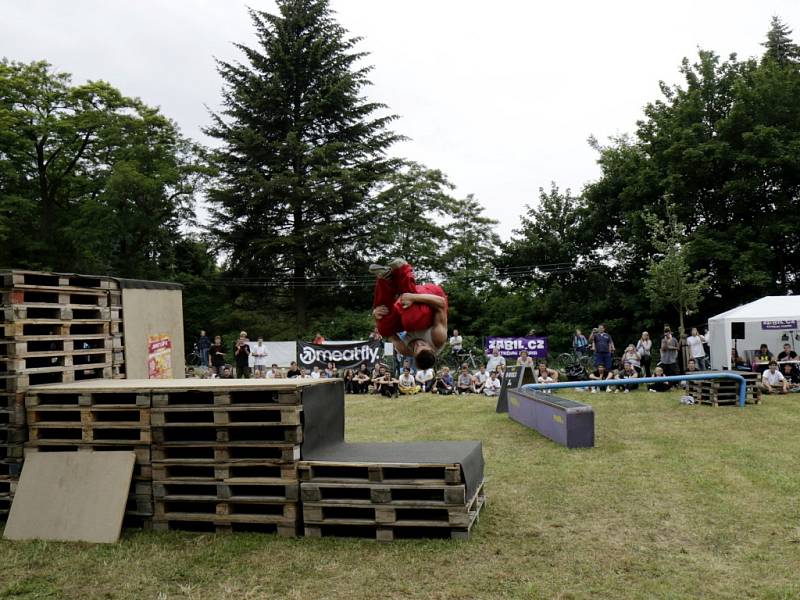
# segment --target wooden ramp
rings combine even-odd
[[[99,543],[115,543],[119,538],[134,467],[135,452],[69,452],[33,453],[27,457],[18,484],[3,537],[12,540],[40,539],[58,541],[81,541]]]

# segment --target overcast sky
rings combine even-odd
[[[744,57],[760,55],[771,16],[777,14],[796,31],[800,42],[800,2],[796,0],[677,0],[655,3],[638,1],[528,2],[505,0],[332,0],[339,22],[354,35],[364,37],[361,48],[371,53],[373,87],[367,92],[371,100],[384,102],[400,117],[394,129],[412,139],[396,147],[393,153],[444,171],[462,194],[473,193],[500,222],[499,233],[508,239],[527,203],[536,203],[539,187],[549,187],[551,181],[576,192],[599,175],[595,153],[585,142],[590,134],[605,142],[609,136],[632,132],[645,104],[659,97],[658,81],[679,82],[679,63],[684,56],[695,57],[698,46],[726,56],[733,51]],[[273,0],[140,0],[124,2],[103,0],[7,0],[0,2],[0,55],[18,61],[47,60],[60,70],[72,73],[76,83],[91,79],[105,79],[126,93],[158,106],[190,136],[205,142],[200,129],[209,122],[206,108],[218,106],[221,84],[213,59],[235,60],[240,56],[231,42],[253,43],[253,31],[245,6],[273,11]]]

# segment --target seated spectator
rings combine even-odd
[[[415,378],[420,387],[423,392],[431,392],[433,388],[435,377],[433,368],[423,369],[417,371]]]
[[[670,382],[660,381],[662,382],[656,382],[648,385],[648,390],[651,392],[666,392],[672,390],[672,383]],[[657,366],[654,372],[654,377],[664,377],[665,373],[662,367]]]
[[[605,380],[617,380],[621,379],[619,370],[613,368]],[[614,385],[606,386],[606,393],[618,393],[620,386]]]
[[[222,368],[220,373],[219,378],[224,379],[232,379],[233,377],[233,371],[231,366],[226,364]]]
[[[414,377],[409,368],[404,368],[403,372],[400,377],[398,383],[398,389],[400,394],[411,395],[419,393],[421,388],[417,385]]]
[[[452,394],[454,391],[454,383],[452,375],[450,374],[449,367],[445,366],[439,373],[436,378],[434,388],[436,393],[446,395]]]
[[[486,381],[484,387],[484,394],[490,397],[499,395],[502,384],[500,379],[497,376],[497,372],[491,372],[488,379]]]
[[[396,397],[398,394],[398,380],[394,379],[388,371],[387,369],[381,367],[379,376],[372,382],[375,384],[375,392],[387,397]]]
[[[296,362],[292,361],[286,375],[289,378],[297,378],[301,376],[301,371],[298,367]]]
[[[692,358],[687,363],[686,374],[697,373],[701,371],[697,366],[696,360]],[[686,389],[689,385],[689,381],[679,381],[679,386]]]
[[[790,392],[800,392],[800,370],[796,366],[788,363],[782,365],[782,372],[788,384]]]
[[[267,371],[266,376],[268,378],[283,378],[284,376],[281,370],[277,364],[273,363],[269,371]]]
[[[498,379],[502,380],[505,377],[506,373],[506,365],[504,364],[499,364],[495,372],[496,372]]]
[[[355,375],[353,379],[354,383],[354,393],[360,394],[368,392],[371,377],[370,376],[367,365],[362,363]]]
[[[634,370],[638,370],[641,365],[641,358],[639,354],[636,350],[633,344],[629,344],[626,348],[623,354],[621,359],[623,363],[630,363],[634,368]]]
[[[499,350],[496,346],[488,356],[488,360],[486,366],[487,371],[491,373],[491,372],[496,371],[499,365],[503,365],[505,368],[506,362],[506,358],[499,354]]]
[[[777,359],[779,361],[797,360],[798,355],[795,351],[791,349],[791,345],[788,343],[784,343],[782,351],[778,354]]]
[[[348,368],[344,372],[343,376],[345,388],[345,393],[349,394],[353,394],[357,393],[356,388],[355,374],[352,369]]]
[[[595,366],[595,370],[589,374],[589,380],[604,381],[608,379],[610,375],[606,370],[604,363],[599,363]],[[598,393],[598,387],[591,387],[591,393]]]
[[[756,354],[756,361],[761,362],[768,362],[773,360],[773,355],[769,349],[767,344],[761,344],[759,350]]]
[[[735,370],[749,370],[743,358],[739,355],[736,348],[731,348],[731,368]]]
[[[639,376],[638,372],[630,362],[625,362],[623,366],[623,370],[618,377],[623,380],[628,380],[637,379]],[[640,384],[636,383],[630,382],[622,384],[623,393],[628,393],[633,390],[637,390]]]
[[[457,380],[456,390],[459,395],[467,393],[474,393],[474,389],[472,381],[472,377],[468,370],[466,365],[462,367]]]
[[[320,379],[322,376],[319,366],[314,366],[310,375],[311,380],[312,379]]]
[[[307,370],[304,368],[300,368],[300,375],[297,377],[300,379],[310,379],[311,377]]]
[[[554,380],[550,374],[546,364],[540,363],[538,367],[536,382],[540,384],[547,384],[554,383]],[[551,390],[545,390],[545,393],[551,393]]]
[[[334,378],[338,376],[334,363],[328,362],[322,374],[322,378]]]
[[[485,367],[481,366],[478,371],[474,374],[473,379],[473,385],[476,393],[483,393],[485,388],[485,384],[489,377]]]
[[[547,374],[552,378],[553,382],[558,382],[560,374],[559,374],[558,370],[548,367],[546,360],[541,360],[537,367],[537,375],[539,370],[543,367],[547,369]]]
[[[763,372],[761,381],[758,388],[765,394],[786,394],[788,391],[788,383],[785,377],[778,369],[777,361],[771,359],[768,369]]]
[[[534,368],[534,362],[533,358],[529,356],[527,350],[521,350],[518,358],[516,364],[520,367],[529,367]]]

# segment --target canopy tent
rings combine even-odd
[[[711,367],[716,369],[730,368],[731,351],[735,343],[739,353],[742,357],[745,350],[758,350],[761,344],[767,344],[771,352],[777,356],[786,340],[795,348],[798,341],[798,324],[800,320],[800,296],[766,296],[760,299],[719,314],[709,320]],[[744,323],[744,338],[734,342],[731,329],[734,323]]]

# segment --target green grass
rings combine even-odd
[[[762,406],[733,407],[679,406],[676,394],[563,394],[595,405],[597,445],[593,450],[567,450],[495,412],[493,400],[479,397],[347,398],[347,432],[349,441],[480,439],[485,443],[487,506],[469,542],[405,541],[386,544],[356,540],[284,539],[269,535],[243,534],[228,536],[127,531],[117,546],[0,541],[0,598],[285,598],[289,599],[342,598],[799,598],[800,588],[800,397],[770,397]]]

